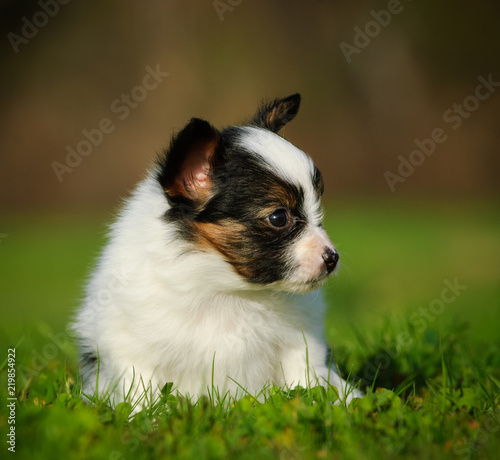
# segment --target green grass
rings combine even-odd
[[[172,393],[168,384],[159,400],[132,418],[130,405],[125,403],[112,410],[102,397],[89,406],[81,401],[75,343],[65,328],[81,294],[81,286],[103,241],[104,227],[102,216],[31,216],[3,218],[0,224],[0,300],[2,307],[0,393],[1,458],[7,458],[7,357],[7,349],[16,347],[16,457],[44,459],[256,458],[439,459],[497,458],[500,447],[500,217],[497,204],[484,202],[451,204],[419,203],[397,205],[375,202],[329,204],[325,225],[340,250],[343,264],[342,272],[324,289],[329,307],[325,329],[342,372],[360,381],[367,394],[348,408],[333,403],[338,396],[333,388],[270,389],[264,401],[248,396],[236,402],[226,398],[215,405],[208,397],[194,402]],[[444,291],[451,284],[462,286],[452,295]]]

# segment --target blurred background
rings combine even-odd
[[[500,221],[498,212],[500,156],[500,66],[499,3],[485,0],[469,2],[419,0],[361,1],[228,0],[143,2],[56,0],[4,0],[0,2],[1,39],[0,112],[0,249],[2,300],[8,333],[14,341],[13,324],[43,319],[55,329],[63,329],[80,296],[82,283],[103,243],[104,226],[119,202],[142,177],[154,158],[191,116],[201,117],[220,127],[246,120],[262,100],[299,92],[304,96],[299,115],[282,134],[312,156],[325,177],[328,228],[343,254],[346,270],[332,282],[331,297],[350,318],[377,318],[384,312],[426,305],[455,277],[471,288],[457,312],[476,324],[476,335],[499,339],[497,327],[500,316]],[[429,156],[416,153],[417,142],[434,152]],[[438,130],[442,131],[433,149],[427,140]]]
[[[500,81],[499,30],[500,4],[485,0],[472,3],[397,0],[369,2],[301,1],[259,1],[237,0],[121,2],[68,1],[63,5],[54,0],[5,0],[1,2],[2,50],[0,150],[2,157],[0,188],[1,206],[15,210],[33,208],[108,208],[124,190],[131,188],[172,135],[193,116],[202,117],[221,127],[244,120],[254,112],[259,101],[300,91],[304,99],[299,117],[283,134],[313,156],[327,178],[328,196],[376,194],[393,201],[403,196],[460,197],[498,195],[500,162],[499,89],[470,113],[458,129],[443,120],[443,113],[474,93],[480,76]],[[397,171],[399,154],[406,158],[415,148],[414,140],[429,138],[434,128],[443,128],[449,138],[392,194],[383,173]],[[60,183],[52,167],[53,162],[65,163],[68,146],[74,149],[85,137],[81,131],[96,129],[103,118],[111,119],[115,127],[70,173],[63,173]],[[145,95],[136,89],[128,116],[118,109],[127,104],[121,101],[112,110],[112,102],[141,85],[148,66],[170,74]],[[375,14],[398,4],[387,25],[374,26]],[[359,36],[355,47],[356,28],[373,35]],[[52,15],[43,13],[43,3]],[[379,22],[388,22],[383,13]]]

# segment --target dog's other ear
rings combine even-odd
[[[158,180],[172,203],[192,204],[196,207],[207,201],[212,194],[212,188],[210,173],[215,165],[221,160],[221,137],[219,131],[204,120],[193,118],[172,140],[169,148],[159,160]]]
[[[301,102],[301,97],[299,93],[297,93],[282,99],[276,99],[268,104],[263,104],[254,117],[251,122],[254,126],[265,128],[275,133],[276,133],[284,126],[296,116]]]

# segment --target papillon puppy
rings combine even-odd
[[[195,397],[215,391],[237,397],[248,392],[255,396],[266,386],[336,386],[342,398],[349,401],[360,394],[337,375],[324,336],[324,306],[319,288],[339,268],[339,255],[322,225],[321,196],[323,192],[323,177],[310,157],[279,135],[278,131],[297,115],[301,95],[295,94],[263,105],[249,123],[243,126],[232,126],[220,131],[206,121],[194,118],[176,135],[128,200],[110,231],[110,239],[87,286],[86,297],[77,317],[75,328],[79,337],[84,394],[112,394],[114,401],[139,398],[145,389],[155,395],[169,381],[181,395]]]

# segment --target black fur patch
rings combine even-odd
[[[190,207],[196,206],[191,197],[186,195],[185,190],[176,182],[176,178],[181,172],[184,163],[187,157],[202,146],[213,145],[213,154],[207,160],[212,168],[221,158],[221,154],[223,150],[220,146],[220,135],[218,131],[207,122],[193,117],[188,124],[172,139],[169,147],[157,158],[158,168],[156,176],[158,181],[166,193],[166,197],[173,206],[180,205],[183,210],[187,212]]]
[[[314,170],[313,183],[318,199],[323,195],[324,189],[324,183],[322,175],[318,168],[314,165]]]
[[[237,146],[237,141],[242,132],[240,128],[233,127],[222,131],[220,145],[224,161],[214,165],[210,174],[212,186],[212,196],[204,205],[202,209],[196,209],[188,202],[170,203],[174,206],[167,212],[166,219],[177,224],[180,236],[196,244],[206,245],[219,251],[238,273],[252,283],[267,284],[284,279],[291,269],[289,258],[291,245],[301,234],[307,223],[304,208],[304,193],[300,186],[292,184],[272,172],[260,157]],[[276,208],[286,208],[289,212],[292,225],[283,228],[272,227],[267,218]]]
[[[325,363],[328,368],[330,367],[333,361],[332,350],[330,346],[327,346],[327,349]]]
[[[262,105],[252,120],[250,124],[259,127],[264,128],[276,133],[295,117],[298,112],[301,100],[301,95],[297,93],[282,99],[275,99],[269,103]]]
[[[98,366],[98,359],[96,351],[82,350],[80,354],[80,363],[84,374],[91,373],[96,373]]]

